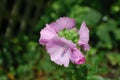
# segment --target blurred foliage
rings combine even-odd
[[[27,27],[27,32],[20,35],[14,36],[9,38],[5,38],[3,34],[0,38],[0,80],[74,80],[74,76],[70,76],[75,74],[73,72],[70,68],[71,67],[65,68],[63,66],[59,66],[50,61],[49,56],[46,52],[44,47],[43,47],[38,43],[39,37],[39,31],[43,28],[44,28],[45,24],[52,22],[59,18],[59,17],[66,16],[76,19],[77,23],[77,28],[79,28],[82,21],[85,21],[87,25],[90,30],[90,41],[91,49],[87,54],[87,59],[88,75],[87,79],[90,80],[120,80],[120,15],[119,17],[120,11],[120,0],[109,0],[109,2],[105,0],[91,0],[93,1],[87,0],[47,0],[47,2],[51,2],[48,5],[44,6],[37,6],[43,8],[45,8],[44,9],[40,15],[40,18],[36,25],[33,26],[32,30],[29,31],[29,27]],[[16,28],[17,30],[17,25]]]

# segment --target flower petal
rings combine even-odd
[[[83,52],[79,52],[81,51],[76,48],[75,47],[72,51],[71,58],[70,58],[73,63],[76,64],[81,64],[85,63],[85,58],[83,54],[81,53]]]
[[[62,38],[55,36],[56,37],[52,38],[52,40],[47,43],[46,46],[47,51],[50,55],[51,60],[57,64],[62,65],[64,65],[66,68],[68,66],[70,58],[71,50],[69,46],[71,46],[71,48],[76,46],[75,45],[69,41],[68,41],[63,38]]]
[[[50,23],[49,26],[53,28],[56,32],[60,32],[59,31],[64,29],[64,27],[60,24],[56,22],[52,22],[54,23]]]
[[[71,40],[68,40],[63,37],[61,38],[60,38],[62,42],[63,42],[71,49],[75,48],[76,47],[76,43],[75,45]]]
[[[50,25],[46,25],[46,27],[40,31],[40,35],[41,35],[39,39],[39,43],[43,45],[44,45],[51,39],[58,34],[50,27],[48,26]]]
[[[85,43],[79,40],[78,42],[78,46],[79,44],[86,52],[86,50],[90,50],[90,47],[88,43]]]
[[[86,23],[84,21],[81,26],[79,31],[78,32],[80,36],[80,38],[78,42],[79,45],[82,46],[83,46],[84,50],[89,50],[89,48],[90,48],[88,44],[89,38],[89,30],[86,26]]]
[[[65,51],[58,60],[55,60],[55,64],[56,63],[60,65],[62,65],[62,64],[66,67],[68,67],[70,61],[70,57],[71,51],[69,49]]]
[[[87,27],[86,28],[86,24],[87,23],[83,22],[78,33],[79,33],[80,37],[80,40],[83,42],[88,43],[89,39],[89,31]]]
[[[57,20],[57,21],[50,24],[48,25],[51,27],[57,32],[59,32],[61,30],[66,29],[64,28],[69,29],[70,29],[74,27],[76,25],[76,21],[74,19],[67,17],[62,17]]]
[[[72,28],[76,25],[76,21],[74,19],[67,17],[62,17],[58,19],[57,22],[67,29],[71,29]]]
[[[60,58],[60,57],[64,51],[65,47],[63,46],[66,45],[60,42],[59,43],[57,42],[54,43],[52,40],[50,41],[46,44],[46,47],[47,51],[50,55],[51,60],[54,61]],[[60,45],[58,44],[61,43]]]

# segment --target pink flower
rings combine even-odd
[[[75,28],[76,22],[74,19],[66,17],[61,17],[63,18],[59,18],[57,21],[50,24],[47,24],[45,28],[40,31],[40,36],[41,34],[39,41],[40,44],[45,45],[46,48],[48,53],[49,53],[50,57],[50,59],[54,62],[59,65],[65,65],[63,66],[68,67],[70,61],[75,64],[81,64],[85,63],[85,57],[81,51],[77,48],[77,45],[81,46],[78,48],[82,47],[85,50],[89,50],[89,43],[88,45],[89,37],[89,31],[85,24],[85,22],[83,22],[81,26],[79,31],[77,33],[77,29]],[[78,41],[77,42],[77,43],[74,42]]]

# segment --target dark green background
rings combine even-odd
[[[45,24],[49,23],[54,21],[60,17],[67,16],[76,19],[77,23],[76,27],[79,28],[83,20],[84,21],[85,21],[90,31],[90,41],[89,41],[91,48],[88,54],[87,65],[88,63],[88,75],[87,79],[90,80],[120,80],[120,0],[0,0],[0,80],[74,80],[74,77],[72,73],[73,71],[68,68],[65,68],[57,65],[50,61],[49,55],[46,52],[44,47],[40,45],[39,44],[38,39],[39,41],[39,33],[42,28],[44,28]]]

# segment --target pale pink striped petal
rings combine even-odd
[[[47,43],[46,46],[47,51],[50,55],[51,60],[57,64],[62,65],[64,65],[66,68],[69,64],[70,59],[71,49],[73,47],[75,47],[75,45],[70,41],[65,40],[65,38],[61,38],[56,36],[53,38],[52,39],[52,40]],[[71,48],[69,47],[70,45],[71,47]]]
[[[75,27],[76,23],[77,22],[73,19],[68,17],[62,17],[60,18],[55,22],[49,24],[49,26],[53,28],[56,32],[60,32],[58,31],[65,29],[70,29],[74,27]]]
[[[48,26],[50,25],[46,25],[46,27],[40,31],[40,35],[39,42],[40,44],[44,45],[55,36],[57,36],[57,33],[54,31],[55,30],[50,27]]]
[[[78,32],[80,36],[80,38],[78,42],[78,44],[84,48],[84,50],[89,50],[90,48],[88,43],[89,39],[89,30],[86,25],[85,22],[83,22]]]

